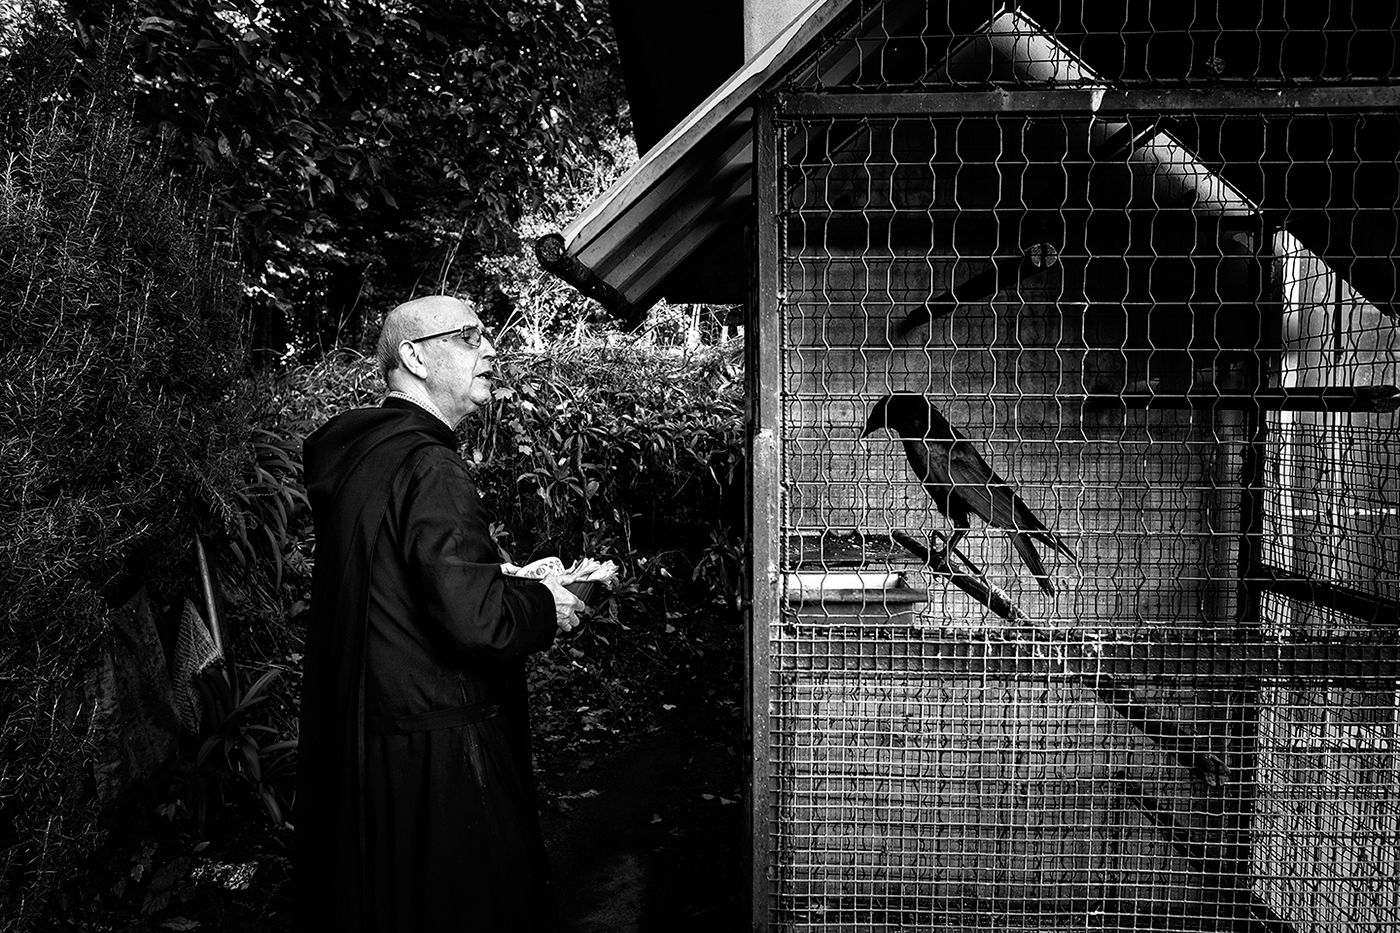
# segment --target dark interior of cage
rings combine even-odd
[[[1397,340],[1389,303],[1357,292],[1345,273],[1355,258],[1392,254],[1323,210],[1263,211],[1286,198],[1268,185],[1298,185],[1300,139],[1353,133],[1322,115],[1272,123],[1237,115],[1134,121],[1059,115],[796,120],[784,125],[780,217],[782,328],[784,610],[771,635],[778,906],[788,918],[939,925],[998,915],[1009,928],[1097,922],[1104,928],[1359,930],[1400,918],[1400,775],[1397,769],[1396,622],[1400,564],[1396,435]],[[937,429],[874,416],[887,395],[915,396],[961,435],[951,447]],[[1243,182],[1216,171],[1234,140],[1249,140],[1258,156]],[[962,495],[974,512],[953,548],[949,501]],[[1325,249],[1311,251],[1290,229],[1329,223]],[[1042,584],[1016,535],[1027,536],[1044,564]]]

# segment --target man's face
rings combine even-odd
[[[490,338],[482,334],[480,345],[473,349],[459,332],[421,342],[418,346],[421,356],[427,367],[426,387],[431,398],[448,420],[456,424],[469,415],[486,406],[493,400],[491,374],[496,353]],[[478,316],[466,304],[455,302],[433,316],[430,334],[470,326],[480,331],[482,325]]]

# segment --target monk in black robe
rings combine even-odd
[[[390,393],[381,407],[341,413],[308,438],[305,445],[306,479],[317,534],[311,612],[305,646],[297,793],[295,872],[302,923],[305,929],[347,931],[528,931],[557,929],[558,919],[536,810],[523,659],[577,624],[578,600],[553,576],[540,583],[503,575],[483,509],[457,448],[454,425],[492,401],[490,375],[495,351],[470,305],[440,295],[399,306],[386,317],[378,354]]]

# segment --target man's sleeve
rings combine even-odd
[[[502,572],[477,493],[459,457],[447,450],[432,449],[408,471],[402,532],[410,579],[417,583],[429,617],[451,641],[470,654],[516,656],[547,648],[558,631],[553,598],[543,583],[506,577]]]

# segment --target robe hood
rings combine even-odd
[[[455,449],[458,445],[455,433],[440,421],[412,403],[390,397],[382,407],[351,410],[333,418],[310,435],[304,443],[305,484],[314,512],[327,506],[369,455],[380,446],[407,435],[423,435]]]

